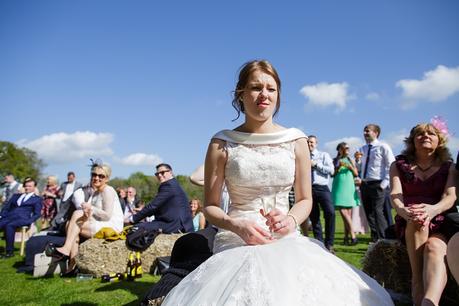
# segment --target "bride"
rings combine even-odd
[[[393,305],[389,295],[378,283],[364,273],[347,264],[327,251],[322,244],[316,240],[304,237],[297,232],[298,225],[305,221],[310,212],[312,203],[310,173],[311,168],[306,136],[299,129],[285,128],[273,122],[273,116],[279,111],[281,82],[274,67],[268,61],[250,61],[242,67],[234,94],[233,105],[240,116],[241,111],[245,116],[245,122],[235,129],[218,132],[211,140],[205,161],[205,218],[220,229],[214,241],[214,255],[186,277],[169,293],[162,305],[350,305]],[[227,215],[220,207],[221,190],[226,183],[231,202]],[[289,211],[288,194],[294,184],[296,204]]]

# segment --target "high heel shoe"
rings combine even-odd
[[[69,256],[64,254],[57,250],[57,248],[53,243],[49,243],[45,248],[45,252],[46,256],[55,258],[59,260],[66,260],[70,257]]]
[[[352,238],[349,244],[350,246],[354,246],[358,244],[358,239],[356,238]]]

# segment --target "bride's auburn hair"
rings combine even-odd
[[[244,107],[241,98],[250,77],[254,72],[259,71],[267,74],[273,77],[276,82],[277,86],[277,104],[273,116],[277,114],[280,108],[280,102],[281,82],[278,74],[276,70],[271,63],[266,60],[252,60],[242,65],[240,69],[238,81],[235,88],[233,96],[232,104],[233,108],[237,111],[237,117],[233,121],[238,119],[240,116],[240,112],[244,113]]]
[[[411,129],[410,134],[404,141],[406,148],[402,151],[402,155],[405,155],[410,162],[414,162],[416,158],[416,150],[414,142],[416,136],[427,131],[433,132],[437,135],[438,139],[438,145],[435,151],[435,157],[442,163],[447,161],[452,160],[450,152],[447,146],[447,139],[446,135],[439,130],[433,125],[430,123],[420,123]]]

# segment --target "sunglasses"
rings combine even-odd
[[[171,170],[163,170],[165,171],[160,171],[155,173],[155,176],[164,175],[166,173],[170,171]]]
[[[103,174],[91,173],[91,178],[99,177],[97,178],[101,179],[105,179],[106,177],[107,176]]]

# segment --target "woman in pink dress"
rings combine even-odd
[[[446,135],[433,125],[423,123],[415,126],[405,140],[406,148],[391,166],[391,194],[392,204],[397,213],[396,220],[396,229],[400,238],[406,242],[412,274],[412,294],[414,305],[438,305],[440,299],[447,280],[447,273],[445,260],[448,238],[445,223],[445,214],[456,211],[454,204],[456,198],[454,180],[455,172],[450,153],[446,145]]]
[[[43,201],[41,216],[41,228],[47,228],[52,219],[56,216],[57,212],[57,202],[56,200],[58,196],[59,187],[57,183],[57,178],[54,176],[47,176],[47,184],[44,189],[42,193]]]

